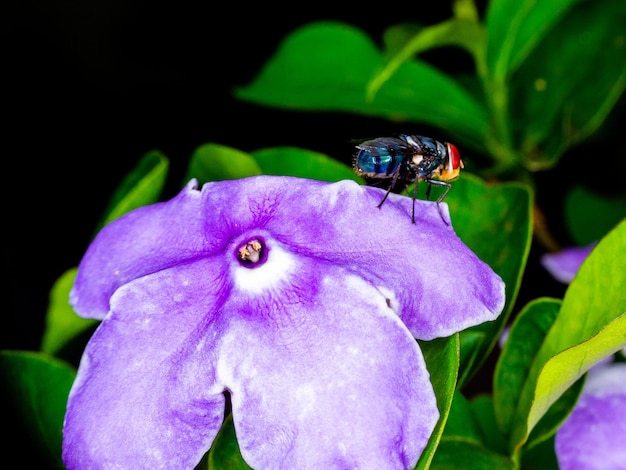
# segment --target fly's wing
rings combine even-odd
[[[445,151],[445,147],[444,143],[429,137],[417,135],[406,135],[404,134],[399,137],[414,149],[414,153],[424,156],[439,158],[442,156],[442,152]]]
[[[373,156],[402,155],[407,155],[414,151],[406,141],[393,137],[382,137],[365,141],[356,146],[356,148],[364,151]]]

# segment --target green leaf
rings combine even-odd
[[[537,380],[533,402],[528,417],[528,428],[532,429],[549,407],[587,371],[594,365],[603,359],[615,353],[626,345],[626,313],[614,320],[589,339],[558,354],[547,361],[541,371]]]
[[[435,454],[445,427],[451,407],[458,375],[459,359],[459,344],[458,333],[449,337],[426,341],[418,341],[424,357],[437,400],[437,405],[440,415],[439,420],[418,462],[416,469],[423,470],[428,468]]]
[[[368,89],[371,93],[371,88],[372,84],[380,74],[384,73],[384,70],[390,67],[390,63],[394,61],[399,65],[407,59],[420,52],[419,48],[412,52],[408,52],[410,43],[415,37],[419,36],[420,32],[429,26],[421,24],[409,22],[411,23],[403,23],[394,25],[386,29],[383,34],[384,53],[386,57],[384,68],[378,72],[373,78]],[[396,67],[391,71],[398,69]]]
[[[75,377],[75,370],[64,362],[40,353],[21,351],[0,351],[0,391],[2,395],[2,418],[0,422],[3,439],[3,461],[18,463],[20,468],[64,468],[61,459],[62,429],[68,395]]]
[[[435,25],[424,27],[417,27],[413,25],[401,24],[388,29],[385,33],[385,43],[390,46],[387,52],[386,64],[370,81],[367,88],[367,97],[371,100],[381,87],[395,72],[401,65],[418,54],[434,48],[448,46],[455,46],[463,48],[473,55],[478,62],[482,61],[483,53],[486,47],[486,34],[483,26],[476,22],[458,18],[453,18]]]
[[[86,319],[77,315],[69,303],[69,295],[76,276],[77,268],[72,268],[64,273],[55,283],[51,289],[50,298],[45,321],[45,328],[42,340],[41,350],[51,355],[57,355],[72,340],[82,333],[100,323],[96,320]]]
[[[623,262],[626,251],[626,219],[624,219],[605,236],[591,252],[580,268],[576,276],[565,293],[561,310],[553,328],[549,333],[541,352],[544,357],[548,358],[559,352],[589,339],[614,320],[626,312],[626,289],[622,289],[626,282],[626,273]]]
[[[263,172],[250,154],[244,152],[231,147],[213,143],[207,143],[197,148],[192,155],[188,169],[184,180],[184,184],[192,178],[196,178],[200,184],[211,181],[230,180],[244,178],[259,175]]]
[[[470,442],[454,440],[442,439],[441,443],[430,468],[432,470],[449,470],[453,469],[474,470],[484,470],[488,469],[501,470],[513,470],[517,467],[507,457],[490,450],[483,446]]]
[[[578,0],[554,0],[548,1],[526,0],[515,1],[505,0],[491,0],[488,4],[486,19],[488,35],[488,44],[487,49],[488,67],[495,76],[502,77],[509,75],[520,65],[545,36]]]
[[[483,441],[488,448],[498,453],[506,454],[508,450],[507,441],[497,424],[494,409],[494,405],[492,397],[488,395],[481,395],[472,399],[470,403],[471,410],[483,436]]]
[[[614,353],[626,344],[626,291],[623,287],[626,283],[626,273],[623,268],[623,255],[626,251],[626,220],[601,239],[580,267],[576,276],[566,291],[560,311],[537,354],[521,394],[513,431],[512,444],[517,450],[526,441],[528,434],[546,411],[561,395],[569,387],[600,359]]]
[[[524,447],[523,452],[527,452],[527,450],[539,445],[546,440],[552,437],[560,426],[573,410],[577,403],[583,388],[585,381],[585,375],[577,380],[565,390],[559,398],[551,405],[547,409],[533,428]]]
[[[624,25],[626,21],[626,4],[621,0],[599,0],[583,2],[572,8],[559,24],[555,26],[522,65],[511,84],[511,115],[518,128],[517,146],[524,156],[524,165],[531,170],[536,171],[552,167],[566,150],[585,139],[600,127],[617,102],[626,85],[626,44],[624,38]]]
[[[561,306],[561,300],[542,298],[529,302],[517,316],[511,327],[506,342],[498,359],[494,373],[493,391],[495,415],[499,426],[506,434],[510,434],[514,423],[514,418],[521,393],[536,355],[542,344],[547,333],[554,323]]]
[[[213,443],[208,456],[208,470],[222,470],[226,469],[233,470],[247,470],[251,469],[243,459],[241,455],[235,433],[232,416],[230,413],[224,421]]]
[[[506,435],[510,435],[514,427],[519,424],[515,421],[517,408],[522,390],[525,385],[537,353],[544,341],[547,333],[555,321],[561,306],[561,301],[556,299],[540,298],[529,303],[517,316],[512,326],[506,343],[496,365],[494,376],[494,409],[498,426]],[[577,401],[583,382],[582,381],[569,388],[555,403],[551,405],[533,431],[525,448],[534,446],[550,437],[569,414]]]
[[[559,468],[555,450],[554,439],[554,434],[551,437],[524,451],[521,460],[521,469],[526,470],[558,470]]]
[[[169,167],[169,162],[163,154],[157,151],[151,151],[144,155],[132,172],[127,175],[114,193],[105,212],[106,216],[99,225],[98,229],[115,219],[136,208],[154,203],[158,200],[164,185]]]
[[[252,83],[235,91],[237,98],[269,106],[316,111],[342,111],[422,123],[438,127],[455,137],[455,141],[481,149],[489,129],[488,117],[485,108],[479,103],[455,81],[429,64],[416,60],[409,60],[403,63],[378,92],[373,100],[367,101],[366,91],[369,80],[384,66],[384,58],[374,42],[359,29],[343,23],[320,22],[302,26],[285,39],[274,56],[270,59]]]
[[[495,321],[473,327],[461,333],[461,357],[463,361],[461,367],[460,387],[464,385],[473,375],[495,345],[506,322],[517,295],[530,248],[532,237],[532,193],[526,185],[515,183],[487,184],[475,175],[465,172],[453,185],[446,199],[450,209],[452,223],[458,235],[478,257],[491,266],[493,270],[501,276],[505,283],[506,303],[502,313]],[[482,341],[477,343],[477,335],[482,337]]]
[[[457,389],[454,393],[452,404],[443,434],[445,439],[462,440],[468,442],[472,442],[478,445],[484,445],[483,436],[479,424],[476,420],[472,411],[470,403]]]
[[[264,175],[276,175],[293,176],[318,180],[332,182],[348,179],[364,184],[364,180],[356,174],[352,168],[321,153],[293,147],[278,147],[258,150],[251,153],[252,157],[256,162]]]
[[[462,388],[477,370],[485,359],[483,355],[484,351],[484,345],[491,343],[491,339],[486,336],[491,333],[479,331],[476,329],[467,329],[461,333],[460,339],[461,341],[461,368],[462,374],[460,382]]]
[[[565,196],[565,218],[569,233],[577,245],[584,246],[600,239],[614,227],[626,215],[626,196],[609,198],[597,194],[580,185],[571,188]]]

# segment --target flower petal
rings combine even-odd
[[[626,363],[604,364],[590,371],[582,395],[571,414],[558,430],[555,437],[555,448],[560,470],[597,469],[626,469],[626,421],[623,414],[626,409]]]
[[[569,284],[573,279],[580,266],[598,242],[594,242],[584,247],[568,247],[556,253],[546,253],[541,256],[540,261],[543,267],[557,280],[565,284]]]
[[[286,280],[261,293],[235,292],[224,307],[224,314],[232,319],[220,348],[218,374],[231,392],[234,424],[243,458],[254,468],[361,468],[402,469],[414,467],[438,419],[435,397],[421,353],[415,340],[388,305],[386,299],[376,288],[355,275],[330,265],[321,265],[313,259],[298,257],[293,262],[294,269]]]
[[[203,250],[206,237],[204,230],[201,206],[201,193],[197,189],[197,184],[193,179],[178,195],[169,201],[139,208],[112,222],[99,232],[81,261],[75,282],[70,295],[70,302],[82,317],[101,319],[106,315],[109,309],[109,300],[115,289],[129,281],[150,273],[176,265],[199,254]]]
[[[348,267],[351,271],[375,285],[388,299],[394,309],[416,338],[427,340],[448,335],[474,325],[496,319],[505,304],[504,282],[458,238],[452,227],[443,223],[435,202],[416,201],[416,224],[411,222],[412,198],[391,194],[381,209],[376,209],[386,192],[378,188],[360,186],[351,180],[331,184],[296,178],[262,176],[228,182],[228,186],[218,183],[206,185],[202,188],[203,196],[215,211],[212,216],[220,220],[236,220],[243,226],[263,226],[277,238],[300,253],[325,261]]]
[[[215,384],[215,335],[222,327],[214,313],[220,294],[220,280],[215,278],[213,286],[207,286],[208,274],[218,272],[217,268],[204,261],[153,274],[131,282],[118,289],[111,301],[112,311],[102,322],[90,340],[82,358],[77,377],[70,394],[64,427],[63,458],[68,469],[99,468],[193,468],[208,449],[221,425],[224,415],[223,387]]]
[[[380,468],[408,468],[414,466],[437,421],[438,412],[432,387],[417,343],[377,289],[347,271],[289,251],[275,240],[268,238],[270,253],[267,264],[255,270],[213,259],[201,260],[145,276],[118,288],[111,301],[112,310],[91,339],[70,396],[65,426],[64,459],[68,468],[84,468],[96,463],[127,468],[161,467],[190,469],[210,446],[223,418],[223,389],[231,390],[236,429],[244,457],[252,466],[280,468],[344,464],[354,466],[375,464]]]
[[[382,189],[357,185],[353,180],[331,183],[288,177],[259,176],[245,179],[205,184],[199,194],[194,180],[175,198],[167,202],[137,209],[104,228],[89,248],[81,264],[71,298],[72,303],[81,316],[102,318],[108,310],[108,298],[116,288],[131,279],[221,250],[237,234],[253,228],[263,228],[299,252],[342,266],[349,266],[352,272],[368,280],[385,294],[394,309],[417,338],[426,339],[449,335],[466,328],[496,318],[504,306],[504,285],[501,279],[458,238],[451,227],[443,222],[434,202],[416,201],[416,224],[411,223],[412,198],[391,194],[380,210],[376,208],[385,193]]]
[[[208,184],[197,192],[194,180],[171,201],[138,209],[104,227],[91,245],[80,265],[70,301],[81,315],[104,319],[86,349],[68,404],[64,434],[64,458],[69,468],[89,466],[91,461],[136,469],[142,466],[190,467],[207,450],[219,427],[223,411],[223,389],[231,390],[235,425],[244,455],[254,467],[282,462],[285,467],[330,464],[368,465],[403,468],[415,464],[439,416],[423,359],[413,336],[426,339],[447,335],[498,316],[504,303],[503,281],[468,249],[441,218],[435,203],[416,202],[416,224],[411,223],[412,199],[391,194],[382,209],[375,209],[385,192],[346,181],[332,184],[296,178],[265,176]],[[252,265],[241,266],[241,245],[253,249]]]

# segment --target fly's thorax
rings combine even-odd
[[[442,159],[436,155],[428,154],[416,154],[412,156],[411,165],[410,163],[411,168],[419,179],[429,179],[434,177],[440,173],[442,165]]]

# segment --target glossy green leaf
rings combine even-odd
[[[494,373],[493,389],[494,407],[496,418],[499,426],[506,434],[510,434],[514,423],[514,418],[521,393],[536,355],[544,340],[547,333],[554,323],[561,306],[561,301],[557,299],[540,298],[528,303],[517,316],[510,329],[506,342],[498,359]]]
[[[626,345],[626,305],[626,273],[623,268],[623,255],[626,251],[626,219],[600,241],[580,267],[576,276],[566,291],[560,311],[537,354],[529,373],[520,398],[513,431],[512,444],[518,449],[528,439],[528,434],[546,411],[560,396],[570,386],[595,363]]]
[[[488,184],[476,176],[465,171],[453,185],[445,200],[449,205],[452,223],[457,234],[481,259],[487,263],[501,276],[505,283],[506,303],[502,313],[495,321],[476,326],[461,333],[461,355],[462,361],[460,382],[461,386],[469,380],[497,342],[500,334],[507,320],[517,295],[530,248],[532,229],[532,194],[527,186],[517,183]],[[476,344],[476,334],[482,335],[482,341]],[[465,335],[471,335],[466,342]]]
[[[496,421],[493,399],[490,395],[481,395],[472,399],[470,403],[470,407],[474,417],[475,422],[477,422],[482,435],[484,444],[491,450],[501,454],[506,455],[508,450],[507,445],[507,441]]]
[[[437,405],[440,415],[439,420],[418,462],[416,469],[424,470],[428,468],[437,449],[449,415],[458,375],[459,361],[459,343],[458,334],[449,337],[426,341],[418,341],[426,362],[430,375],[430,379],[434,389],[437,401]]]
[[[557,299],[541,298],[531,302],[518,314],[511,328],[505,345],[496,365],[494,376],[494,410],[498,426],[506,435],[510,435],[516,424],[516,413],[522,390],[525,385],[537,353],[543,343],[548,332],[556,319],[561,307],[561,301]],[[533,446],[553,435],[556,429],[570,413],[576,402],[582,387],[583,380],[567,389],[565,393],[554,403],[547,410],[533,430],[526,447]]]
[[[318,152],[292,147],[276,147],[254,151],[250,154],[264,175],[276,175],[293,176],[318,180],[332,182],[350,179],[362,184],[364,183],[363,179],[357,175],[352,168],[338,161]]]
[[[123,180],[112,196],[108,207],[105,212],[105,217],[99,226],[98,229],[115,219],[136,208],[150,204],[158,201],[166,179],[169,166],[169,161],[163,154],[157,151],[151,151],[144,155],[136,166]]]
[[[600,196],[582,186],[578,185],[571,188],[566,195],[564,211],[568,231],[578,246],[585,246],[600,239],[621,221],[626,214],[626,196],[609,198]]]
[[[187,172],[183,182],[184,184],[192,178],[196,178],[201,186],[205,182],[213,181],[228,180],[238,179],[263,174],[255,160],[249,154],[234,148],[214,143],[208,143],[198,147],[192,154]]]
[[[621,0],[599,0],[583,2],[575,6],[546,36],[522,65],[511,83],[511,119],[515,121],[518,135],[516,139],[517,145],[524,157],[524,165],[535,172],[553,166],[567,149],[586,138],[602,124],[619,99],[626,85],[626,41],[624,35],[624,25],[626,21],[626,3]]]
[[[461,333],[461,368],[462,372],[461,381],[462,387],[471,379],[471,375],[479,368],[484,359],[483,353],[485,344],[488,344],[491,340],[488,336],[489,332],[483,331],[479,331],[476,329],[467,329]]]
[[[507,457],[476,443],[452,439],[442,439],[438,450],[429,469],[436,470],[449,470],[453,469],[474,470],[484,470],[488,469],[507,470],[513,470],[517,467]]]
[[[398,25],[385,31],[385,43],[391,46],[387,51],[387,56],[385,65],[371,80],[367,88],[367,96],[371,100],[381,87],[395,72],[402,64],[420,53],[434,48],[446,46],[456,46],[465,49],[481,62],[486,45],[486,36],[484,27],[477,22],[458,18],[453,18],[435,25],[417,28],[413,25]]]
[[[580,267],[576,276],[566,291],[560,313],[553,328],[549,333],[540,354],[547,358],[554,356],[554,352],[559,352],[592,338],[603,328],[626,312],[626,289],[622,289],[626,282],[626,273],[624,269],[624,253],[626,253],[626,219],[624,219],[601,240]]]
[[[524,452],[540,444],[554,435],[559,427],[568,417],[576,405],[583,389],[586,377],[583,376],[570,385],[560,396],[555,402],[545,409],[544,413],[532,430],[522,452]]]
[[[594,365],[603,359],[615,353],[626,345],[626,313],[614,320],[589,339],[558,354],[547,361],[538,376],[533,403],[528,416],[528,428],[533,429],[535,425],[545,413],[547,409],[587,371]]]
[[[0,392],[2,396],[2,417],[0,424],[4,446],[3,460],[21,468],[64,468],[61,460],[62,428],[68,394],[75,377],[75,370],[64,362],[40,353],[21,351],[0,351]]]
[[[452,79],[427,63],[416,60],[409,60],[403,63],[378,91],[370,102],[366,97],[366,91],[369,80],[384,66],[384,57],[374,42],[359,29],[343,23],[321,22],[303,26],[286,37],[276,53],[267,63],[252,83],[235,91],[238,98],[269,106],[316,111],[342,111],[422,123],[438,127],[455,136],[455,140],[481,149],[489,128],[488,118],[485,108]]]
[[[51,355],[56,355],[72,340],[82,333],[97,325],[99,322],[95,320],[83,318],[77,315],[69,303],[69,295],[76,276],[77,268],[72,268],[64,273],[55,283],[52,288],[45,321],[45,327],[42,341],[41,350]]]
[[[224,421],[213,443],[208,455],[208,470],[249,470],[251,469],[243,459],[241,455],[235,433],[232,416],[230,413]]]
[[[462,440],[468,442],[472,442],[478,445],[484,445],[483,436],[481,432],[480,426],[475,417],[472,411],[470,403],[457,389],[455,392],[447,422],[443,434],[446,439]]]
[[[559,468],[555,450],[554,440],[554,436],[552,436],[547,439],[530,448],[524,452],[521,458],[521,470],[558,470]]]
[[[389,67],[389,63],[394,60],[398,62],[398,65],[408,58],[415,54],[417,54],[421,51],[417,50],[407,53],[407,48],[413,39],[420,34],[422,30],[428,27],[427,25],[412,22],[408,22],[390,26],[384,31],[383,36],[384,53],[386,58],[384,68]],[[385,70],[381,69],[373,78],[373,80]],[[368,88],[370,89],[372,82]]]
[[[552,0],[548,1],[526,0],[515,1],[505,0],[489,0],[486,18],[488,37],[487,55],[489,68],[495,76],[506,76],[511,74],[527,57],[546,35],[566,14],[571,7],[582,0]]]

